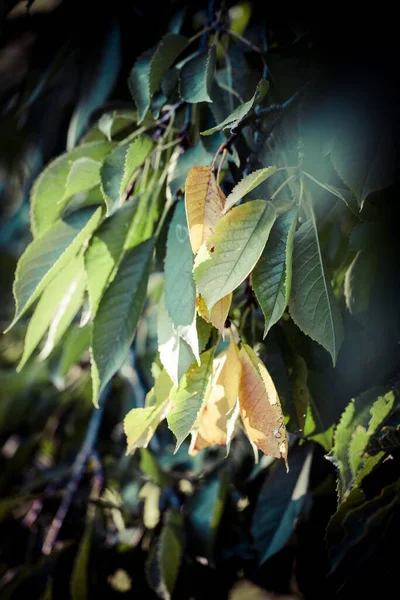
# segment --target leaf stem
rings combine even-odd
[[[277,189],[272,195],[270,201],[274,200],[275,198],[281,191],[285,187],[297,176],[297,172],[286,179]]]

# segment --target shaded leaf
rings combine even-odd
[[[288,303],[291,289],[293,244],[297,218],[297,210],[293,209],[281,215],[276,219],[263,252],[252,274],[252,286],[265,318],[264,338],[269,330],[282,316]]]
[[[212,167],[207,167],[197,166],[191,168],[186,179],[185,190],[185,204],[190,240],[193,252],[196,254],[203,243],[213,234],[215,226],[221,219],[225,199],[223,193],[219,190]]]
[[[369,299],[375,276],[378,266],[378,257],[375,251],[359,251],[346,272],[344,287],[344,291],[347,307],[352,315],[357,315],[367,310],[369,305]]]
[[[266,94],[269,88],[269,82],[263,79],[259,83],[253,96],[250,100],[237,107],[229,116],[216,126],[210,129],[201,132],[201,135],[210,135],[218,131],[229,128],[231,131],[236,128],[247,115],[255,104],[262,101]]]
[[[32,232],[35,237],[39,236],[59,218],[72,195],[78,191],[83,192],[100,183],[100,167],[105,157],[113,147],[112,143],[102,141],[88,144],[77,148],[56,158],[43,170],[33,185],[31,195],[31,224]],[[86,168],[88,164],[92,165],[90,169]],[[69,178],[72,171],[72,179]],[[69,179],[69,188],[67,185]]]
[[[233,189],[226,199],[224,210],[224,214],[241,199],[276,172],[277,168],[273,166],[257,170],[244,177]]]
[[[232,292],[217,302],[214,306],[210,314],[206,305],[201,295],[198,295],[196,302],[197,302],[197,310],[199,314],[205,321],[210,323],[219,330],[222,335],[225,328],[225,323],[228,316],[232,301]]]
[[[169,427],[177,439],[176,450],[196,426],[204,406],[207,389],[210,383],[212,372],[212,367],[215,347],[203,353],[200,357],[201,361],[200,365],[194,364],[193,363],[179,383],[179,386],[174,388],[170,394],[171,408],[167,417]]]
[[[133,142],[122,145],[113,150],[106,158],[102,166],[100,171],[102,187],[108,213],[114,212],[121,204],[125,199],[126,192],[131,178],[134,173],[144,162],[153,148],[153,144],[151,139],[143,136],[138,136]]]
[[[216,46],[212,45],[209,50],[194,57],[184,65],[180,71],[180,95],[182,99],[189,103],[208,102],[212,102],[210,96],[212,83],[214,78],[216,65]]]
[[[106,385],[122,365],[128,353],[145,300],[150,267],[154,244],[153,240],[148,240],[126,253],[113,280],[108,287],[99,305],[93,325],[91,347],[93,394],[93,402],[97,406],[99,396]]]
[[[241,349],[239,355],[241,366],[241,371],[239,387],[239,395],[240,413],[246,433],[251,443],[265,454],[279,458],[283,457],[287,466],[288,443],[285,425],[279,398],[274,384],[266,368],[256,354],[248,345],[244,344]]]
[[[131,410],[124,418],[124,429],[127,440],[127,454],[133,452],[136,448],[141,447],[146,448],[158,425],[165,417],[169,406],[169,392],[172,387],[172,382],[169,378],[169,387],[160,390],[160,383],[157,389],[158,395],[154,405],[143,408],[136,408]],[[165,396],[164,390],[167,392]]]
[[[62,347],[62,351],[57,368],[57,375],[64,378],[68,373],[70,367],[80,359],[85,351],[88,350],[90,342],[90,333],[91,325],[87,325],[83,327],[74,326],[69,328],[63,341]]]
[[[26,335],[23,354],[16,371],[21,370],[49,328],[48,338],[42,352],[42,358],[48,355],[64,334],[82,304],[86,284],[85,279],[83,257],[79,255],[71,260],[58,274],[45,289],[29,322]]]
[[[88,520],[88,521],[75,558],[74,565],[70,582],[70,586],[71,600],[87,600],[89,593],[88,575],[89,563],[93,531],[93,519]]]
[[[189,148],[179,156],[174,167],[174,165],[172,165],[171,171],[168,176],[168,183],[173,199],[177,194],[179,190],[184,190],[186,180],[189,172],[193,165],[204,166],[210,165],[213,159],[213,153],[207,151],[201,142],[199,140],[193,147]]]
[[[335,365],[338,353],[343,341],[344,333],[341,315],[332,291],[331,285],[324,268],[314,213],[311,209],[311,218],[302,225],[295,234],[294,239],[292,285],[289,306],[290,313],[295,323],[302,331],[320,344],[331,354],[333,363]]]
[[[29,244],[19,260],[16,271],[13,291],[16,305],[15,316],[8,330],[12,327],[39,296],[45,288],[57,274],[78,252],[83,245],[89,238],[100,222],[101,216],[101,208],[87,208],[57,221],[42,235]]]
[[[308,446],[302,446],[294,449],[291,453],[291,463],[290,474],[286,473],[282,463],[278,465],[267,478],[259,493],[254,512],[252,526],[252,532],[256,547],[260,554],[260,562],[263,563],[283,548],[291,536],[299,516],[303,509],[309,483],[309,478],[312,459],[312,449]]]
[[[195,259],[194,276],[198,289],[205,301],[209,311],[213,309],[215,304],[237,288],[253,269],[263,250],[276,217],[276,213],[272,204],[259,199],[251,202],[235,207],[215,226],[214,233],[201,247]]]

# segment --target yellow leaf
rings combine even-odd
[[[191,168],[187,177],[185,187],[185,205],[191,246],[195,255],[201,245],[212,235],[214,227],[221,219],[225,201],[225,197],[222,191],[218,188],[212,167],[201,166]]]
[[[210,323],[219,330],[222,335],[225,327],[225,323],[228,316],[232,300],[232,293],[230,293],[215,304],[210,314],[204,300],[200,294],[197,295],[196,304],[198,313],[206,322]]]
[[[192,433],[192,440],[190,454],[194,455],[201,449],[214,445],[229,446],[234,430],[236,421],[239,414],[238,405],[239,382],[241,367],[238,349],[231,336],[230,343],[228,349],[217,357],[213,363],[213,377],[207,393],[205,405],[200,417],[196,431]]]
[[[251,443],[265,454],[278,458],[283,457],[287,466],[287,455],[288,445],[285,425],[279,398],[274,384],[270,375],[262,362],[248,345],[244,344],[238,356],[242,367],[239,388],[240,413],[246,433]]]

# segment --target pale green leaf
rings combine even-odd
[[[35,237],[39,236],[59,218],[72,195],[78,192],[86,191],[100,183],[100,168],[105,156],[113,149],[114,144],[106,141],[99,141],[74,148],[71,152],[63,154],[51,162],[42,172],[36,180],[32,188],[31,197],[32,210],[31,215],[31,222],[32,232]]]
[[[252,98],[235,109],[229,116],[216,126],[210,129],[201,132],[201,135],[210,135],[218,131],[229,128],[231,131],[236,128],[247,115],[255,104],[262,101],[269,89],[269,82],[263,79],[262,79],[257,86],[256,90]]]
[[[179,570],[183,553],[183,542],[184,538],[183,529],[183,519],[182,514],[170,507],[165,513],[163,526],[160,535],[155,541],[150,551],[147,566],[147,574],[150,586],[162,600],[171,600]]]
[[[214,234],[202,245],[195,259],[194,276],[199,291],[205,301],[210,313],[215,304],[225,296],[234,291],[251,272],[256,264],[263,250],[276,217],[275,209],[271,203],[261,200],[255,200],[234,208],[221,219],[214,229]]]
[[[18,366],[17,371],[21,370],[43,337],[48,328],[49,330],[48,338],[42,352],[42,358],[47,356],[63,335],[82,304],[85,288],[84,264],[82,254],[71,260],[58,274],[45,289],[29,322],[25,340],[23,355]]]
[[[83,245],[89,238],[100,222],[101,216],[101,209],[87,208],[57,221],[42,235],[29,244],[19,261],[16,271],[13,291],[16,305],[15,316],[8,330],[12,327],[39,296],[44,289],[57,274],[78,252]]]
[[[99,396],[107,384],[122,365],[127,355],[135,333],[137,324],[145,301],[150,265],[152,257],[154,244],[153,240],[148,240],[128,252],[120,263],[116,276],[110,284],[100,302],[93,325],[91,347],[93,392],[93,402],[97,406]]]
[[[215,348],[213,348],[200,355],[201,363],[198,365],[193,363],[179,383],[179,386],[174,388],[170,395],[171,407],[167,417],[169,427],[174,434],[177,440],[176,451],[191,432],[195,426],[201,414],[203,407],[207,388],[211,380],[212,370],[212,366]]]
[[[367,310],[369,305],[369,299],[372,288],[374,284],[374,280],[378,267],[378,258],[375,248],[371,251],[359,251],[346,272],[344,286],[344,291],[347,307],[352,315],[357,315]]]
[[[180,95],[182,99],[189,103],[210,102],[212,101],[210,97],[212,83],[214,78],[216,65],[216,46],[212,45],[208,51],[196,56],[189,61],[185,63],[180,72]]]
[[[127,454],[132,453],[138,447],[146,448],[156,429],[160,422],[166,415],[168,409],[169,401],[168,397],[153,405],[143,408],[136,408],[131,410],[126,416],[124,420],[124,429],[127,440]]]
[[[154,92],[158,90],[161,84],[162,77],[182,51],[186,48],[188,42],[187,38],[179,34],[169,33],[162,38],[158,45],[142,54],[136,61],[129,77],[128,84],[132,95],[136,103],[138,111],[138,125],[142,122],[146,114],[150,107],[150,103]]]
[[[139,136],[132,142],[120,146],[111,152],[106,158],[100,171],[102,187],[107,208],[108,213],[114,212],[121,204],[125,199],[126,192],[131,178],[134,173],[144,162],[150,153],[153,147],[152,141],[149,137]]]
[[[103,222],[91,240],[88,248],[85,254],[85,266],[86,272],[91,314],[95,316],[101,297],[109,282],[112,278],[119,263],[122,259],[128,234],[133,218],[137,211],[139,199],[136,198],[127,202],[114,214]]]
[[[62,378],[66,376],[71,366],[75,363],[79,361],[85,351],[89,349],[90,341],[91,325],[89,324],[82,327],[76,326],[70,327],[63,341],[62,351],[56,371],[56,375]]]
[[[273,226],[265,248],[252,274],[252,286],[265,318],[264,338],[269,330],[283,315],[289,300],[291,286],[293,242],[297,219],[297,210],[293,209],[279,216]]]
[[[164,296],[160,301],[158,308],[157,333],[158,341],[158,347],[161,363],[176,386],[190,366],[196,359],[190,347],[175,331],[165,306]]]
[[[251,191],[266,180],[277,171],[276,167],[272,166],[257,170],[244,177],[233,189],[226,199],[223,212],[225,213],[240,200]]]
[[[324,189],[337,197],[342,200],[353,214],[358,215],[359,210],[357,200],[353,193],[350,191],[345,189],[341,189],[324,182],[318,180],[308,173],[303,171],[303,174],[315,183]]]
[[[325,271],[318,235],[317,227],[314,214],[311,209],[311,218],[302,225],[295,234],[294,239],[292,284],[289,306],[290,313],[295,323],[302,331],[320,344],[331,354],[334,366],[344,337],[344,333],[341,314],[334,297],[330,282]]]
[[[167,242],[165,262],[165,304],[175,331],[190,347],[195,357],[199,362],[199,354],[196,321],[196,289],[192,273],[194,258],[190,242],[184,202],[180,201],[177,205],[169,228]]]

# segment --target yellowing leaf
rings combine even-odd
[[[190,169],[186,180],[185,191],[185,204],[190,240],[193,252],[196,254],[201,245],[213,234],[214,227],[221,220],[225,198],[222,192],[218,189],[216,180],[212,167],[197,166]]]
[[[244,344],[239,354],[240,362],[242,367],[239,388],[239,394],[240,412],[244,427],[250,442],[265,454],[278,458],[283,457],[287,466],[287,455],[288,445],[285,425],[279,398],[274,384],[265,366],[250,347]]]
[[[199,420],[197,430],[192,433],[192,441],[189,454],[194,455],[200,450],[213,445],[229,446],[234,430],[236,421],[239,414],[237,408],[238,404],[239,382],[241,368],[238,349],[231,336],[230,344],[228,350],[222,353],[214,360],[212,381],[206,395],[205,404]]]
[[[126,416],[124,420],[124,429],[127,439],[127,454],[132,453],[136,448],[141,447],[146,448],[158,425],[165,417],[169,407],[169,400],[168,397],[158,404],[149,407],[132,409]]]
[[[222,333],[225,327],[225,323],[228,316],[232,300],[232,293],[230,293],[215,304],[212,310],[210,315],[206,304],[204,300],[200,294],[197,296],[196,303],[198,313],[206,322],[210,323],[215,327]]]

